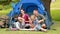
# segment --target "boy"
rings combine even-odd
[[[20,17],[17,17],[18,20],[15,22],[14,22],[13,26],[14,24],[15,28],[11,28],[11,30],[19,30],[24,28],[24,19]],[[16,19],[16,18],[15,17],[15,19]]]

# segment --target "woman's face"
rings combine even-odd
[[[21,13],[22,14],[24,14],[24,10],[22,8]]]

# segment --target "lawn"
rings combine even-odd
[[[48,32],[44,32],[36,31],[6,31],[6,29],[0,29],[0,34],[60,34],[60,9],[55,9],[53,10],[52,8],[60,8],[60,0],[56,0],[56,2],[51,4],[51,15],[52,19],[54,23],[55,24],[51,26],[51,30],[48,30]],[[4,10],[0,10],[0,16],[5,15],[6,15],[13,9],[9,8],[11,9]]]
[[[0,29],[0,33],[3,34],[60,34],[60,21],[54,21],[55,23],[56,24],[52,25],[51,30],[48,30],[48,32],[44,32],[38,31],[6,31],[6,29]]]
[[[60,21],[60,10],[51,10],[51,15],[53,20]]]
[[[60,0],[56,0],[56,1],[51,3],[51,8],[56,8],[54,9],[59,8],[60,8]]]
[[[51,10],[51,16],[53,20],[55,20],[60,21],[60,10]],[[5,15],[7,15],[11,10],[11,8],[6,10],[1,10],[0,12],[0,16]]]
[[[0,17],[2,15],[6,15],[13,9],[10,8],[5,10],[0,10]]]
[[[6,31],[6,29],[0,29],[0,33],[3,34],[60,34],[60,17],[59,19],[60,15],[60,10],[51,10],[51,15],[54,22],[54,25],[51,26],[51,30],[48,30],[48,32],[44,32],[36,31]],[[7,9],[5,13],[5,10],[2,10],[2,12],[0,12],[1,15],[5,15],[9,13],[8,11],[12,10],[10,9],[8,9],[8,10]]]

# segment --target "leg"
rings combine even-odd
[[[38,31],[40,30],[46,32],[47,30],[43,28],[42,28],[40,24],[36,25],[34,29]]]
[[[44,28],[45,30],[46,26],[45,24],[44,24],[42,24],[42,28]]]

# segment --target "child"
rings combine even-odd
[[[37,30],[40,31],[38,30],[44,31],[48,31],[46,29],[42,28],[41,24],[38,23],[38,20],[35,15],[32,15],[31,18],[33,26],[32,24],[33,28],[34,26],[33,30]]]
[[[15,21],[13,25],[16,27],[11,29],[12,30],[19,30],[24,28],[24,19],[20,17],[17,17],[18,20],[16,22]],[[15,17],[15,19],[16,19],[16,18]]]
[[[18,16],[16,15],[11,19],[13,20],[9,23],[10,25],[11,26],[7,25],[10,27],[8,30],[16,30],[16,28],[15,24],[17,21],[18,20]]]

